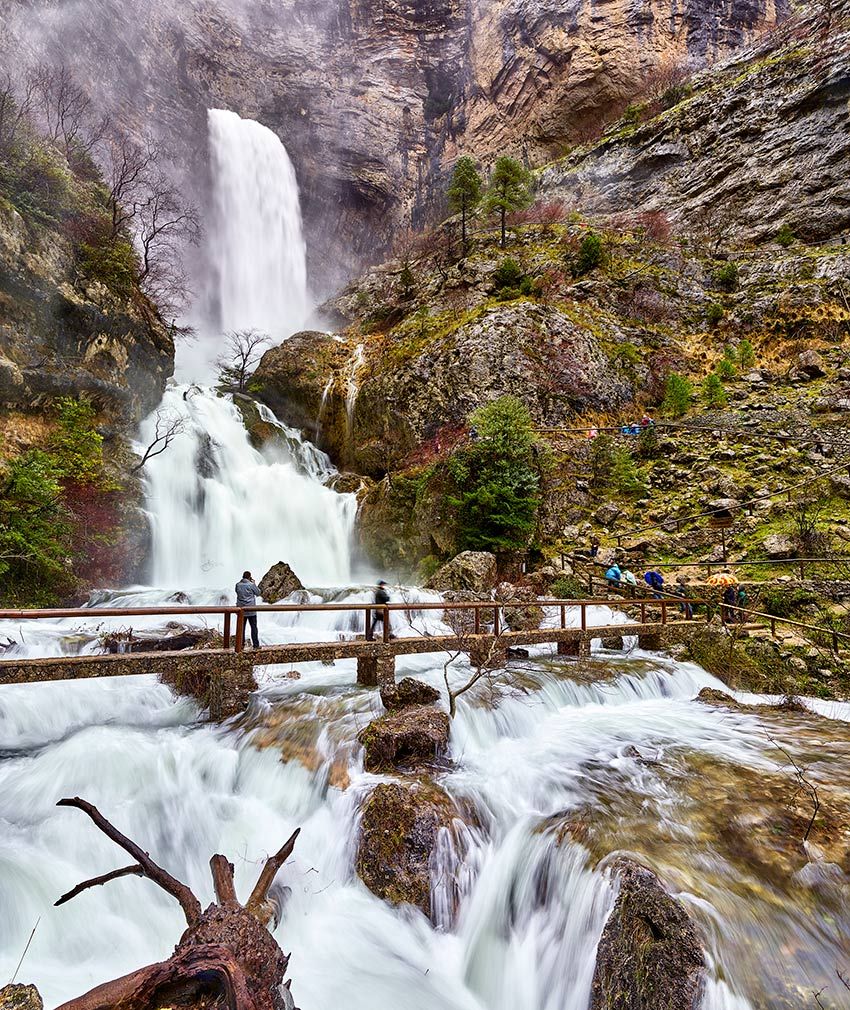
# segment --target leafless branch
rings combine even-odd
[[[797,788],[789,803],[789,806],[794,804],[801,793],[807,797],[812,806],[812,814],[801,841],[807,841],[820,809],[820,801],[817,787],[807,776],[808,768],[801,767],[787,750],[768,733],[768,739],[785,757],[793,772],[793,777],[797,784]]]
[[[153,861],[150,856],[135,843],[117,829],[90,803],[77,797],[58,800],[57,806],[75,807],[85,812],[100,830],[135,859],[142,870],[144,875],[177,900],[183,909],[188,925],[193,925],[201,919],[201,905],[190,889]],[[96,882],[103,883],[107,878],[112,879],[108,873]],[[114,875],[120,876],[130,872],[129,867],[123,872]]]
[[[181,416],[160,409],[156,415],[154,438],[152,442],[148,445],[137,464],[130,469],[132,473],[138,472],[150,459],[166,451],[177,436],[185,430],[185,420]]]

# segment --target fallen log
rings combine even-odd
[[[213,855],[209,863],[217,901],[204,910],[192,890],[155,863],[148,854],[111,824],[91,803],[76,797],[59,800],[58,806],[72,806],[85,812],[100,830],[133,857],[135,863],[82,882],[57,900],[56,905],[65,903],[83,891],[127,875],[144,876],[179,902],[188,924],[171,957],[94,988],[87,993],[63,1004],[57,1010],[158,1010],[165,1007],[198,1010],[294,1010],[294,1003],[285,976],[289,960],[266,928],[277,912],[269,893],[276,874],[292,853],[300,829],[296,830],[276,854],[269,857],[245,906],[240,903],[235,890],[233,865],[221,854]]]

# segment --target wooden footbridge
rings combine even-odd
[[[83,621],[154,616],[216,618],[222,630],[221,647],[163,651],[90,654],[43,658],[19,658],[13,654],[0,662],[0,689],[3,685],[155,673],[183,693],[191,693],[216,709],[218,717],[243,710],[249,694],[256,689],[254,667],[356,658],[358,684],[375,686],[394,680],[396,657],[415,654],[454,652],[469,654],[474,663],[486,656],[490,663],[507,656],[507,649],[555,642],[559,655],[588,656],[592,639],[637,636],[641,647],[654,649],[686,635],[703,622],[682,619],[677,601],[646,599],[615,602],[618,609],[634,614],[636,623],[599,626],[588,623],[588,608],[612,605],[605,599],[505,602],[409,603],[378,606],[362,603],[303,605],[287,604],[240,607],[88,608],[65,610],[0,610],[0,621],[29,622],[41,620],[76,619]],[[362,616],[365,633],[337,632],[337,640],[289,643],[246,649],[244,643],[246,614],[257,613],[261,629],[263,616],[278,613]],[[515,616],[536,607],[554,608],[560,619],[553,627],[520,628],[525,622]],[[416,627],[427,611],[440,611],[453,633],[433,635]],[[402,614],[407,631],[399,638],[392,633],[392,615]],[[568,613],[578,611],[576,625],[568,624]]]

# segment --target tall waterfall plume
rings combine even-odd
[[[305,250],[296,173],[282,141],[267,127],[229,111],[213,109],[208,114],[213,200],[208,256],[212,269],[210,308],[218,333],[252,329],[266,333],[277,344],[302,326],[309,310]]]

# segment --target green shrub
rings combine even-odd
[[[555,599],[567,600],[584,599],[586,594],[586,589],[575,576],[564,575],[560,577],[552,584],[550,592],[551,597]]]
[[[711,302],[706,309],[706,319],[709,326],[713,328],[718,325],[723,318],[724,314],[724,309],[718,302]]]
[[[522,549],[527,546],[535,529],[540,500],[540,478],[536,458],[535,432],[531,417],[525,405],[515,397],[504,396],[474,412],[469,419],[477,432],[477,440],[450,455],[447,468],[454,485],[454,493],[448,494],[448,503],[456,512],[459,549],[498,551]]]
[[[609,478],[614,458],[614,439],[610,434],[602,433],[597,436],[590,444],[588,455],[588,462],[590,470],[590,483],[592,487],[600,487],[605,485]]]
[[[728,262],[714,271],[714,284],[721,290],[728,292],[732,292],[736,290],[738,283],[739,272],[736,264],[732,262]]]
[[[630,451],[623,447],[615,447],[610,476],[610,482],[619,494],[626,496],[636,496],[645,494],[647,489],[644,481],[639,473]]]
[[[636,125],[640,123],[646,110],[646,105],[642,103],[633,103],[626,107],[621,118],[622,122],[627,125]]]
[[[69,527],[62,500],[61,476],[51,455],[38,449],[30,451],[6,464],[0,472],[0,575],[2,579],[1,597],[11,603],[24,603],[30,606],[55,602],[55,594],[71,583],[64,563],[69,550]]]
[[[721,408],[727,405],[727,396],[720,377],[716,372],[711,372],[704,380],[702,386],[703,397],[707,406],[714,408]]]
[[[755,354],[753,346],[749,340],[745,338],[739,343],[738,350],[738,360],[741,368],[746,369],[752,367],[755,363]]]
[[[418,568],[419,576],[423,584],[426,582],[439,570],[443,563],[437,556],[431,554],[423,558],[420,562]]]
[[[499,264],[493,274],[493,285],[495,290],[499,290],[505,288],[517,288],[525,276],[521,267],[517,261],[511,257],[506,257]]]
[[[399,296],[402,300],[407,301],[411,299],[415,291],[416,280],[409,263],[405,263],[399,275]]]
[[[664,397],[661,406],[663,412],[667,415],[673,417],[679,417],[685,414],[690,407],[693,396],[693,387],[689,380],[675,373],[671,373],[667,379]]]
[[[102,448],[103,444],[102,436],[95,429],[95,410],[91,402],[84,398],[64,397],[57,402],[57,428],[50,440],[50,447],[57,473],[62,477],[86,484],[98,483],[102,480],[103,462]]]
[[[777,232],[776,239],[777,243],[786,248],[790,247],[795,242],[795,236],[790,226],[786,223],[784,223]]]
[[[718,362],[716,370],[720,379],[724,381],[734,378],[737,372],[735,361],[735,353],[732,348],[727,347],[722,358]]]
[[[583,238],[581,242],[573,264],[573,274],[577,277],[585,275],[600,265],[604,259],[604,250],[602,237],[594,232],[588,232]]]
[[[657,429],[655,425],[648,425],[642,429],[637,441],[637,454],[641,459],[648,460],[658,458],[660,451],[660,441]]]
[[[665,110],[671,109],[693,93],[693,87],[688,81],[681,81],[673,84],[665,90],[661,96],[660,101],[661,107]]]
[[[627,370],[633,370],[636,365],[640,363],[641,359],[641,354],[637,347],[630,342],[626,342],[618,344],[611,356],[611,360],[625,366]]]
[[[78,259],[81,270],[90,278],[101,282],[114,292],[126,296],[132,293],[136,282],[138,263],[135,251],[130,241],[118,240],[105,245],[93,245],[83,242],[78,249]]]

